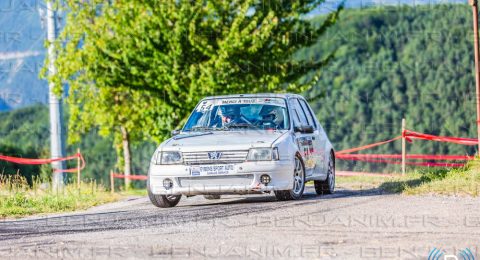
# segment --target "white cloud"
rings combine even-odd
[[[4,60],[21,59],[28,57],[39,56],[43,54],[43,52],[37,51],[27,51],[23,52],[9,52],[1,53],[0,51],[0,60]]]

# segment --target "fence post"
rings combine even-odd
[[[405,175],[406,169],[406,136],[404,136],[404,134],[406,127],[406,120],[404,117],[402,120],[402,156],[402,175]]]
[[[115,191],[114,190],[114,181],[113,172],[111,169],[110,174],[110,180],[111,188],[111,192],[113,195]]]
[[[77,156],[78,154],[77,161],[77,187],[80,191],[80,178],[81,174],[80,163],[81,163],[80,158],[80,148],[77,148]]]

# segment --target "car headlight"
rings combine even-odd
[[[172,151],[169,151],[165,152],[157,152],[156,158],[155,160],[155,164],[159,165],[162,164],[181,164],[183,161],[182,155],[180,152]]]
[[[247,158],[248,161],[264,161],[279,160],[279,156],[278,149],[277,147],[273,148],[254,148],[250,149]]]

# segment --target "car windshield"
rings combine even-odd
[[[289,119],[287,110],[285,100],[281,98],[225,98],[221,99],[212,99],[201,101],[197,106],[189,118],[183,130],[184,131],[230,130],[234,129],[253,130],[284,130],[289,129]]]

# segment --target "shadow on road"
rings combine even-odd
[[[192,205],[180,205],[176,207],[201,207],[217,205],[232,205],[241,204],[264,203],[282,203],[292,204],[298,203],[304,201],[309,201],[309,203],[317,203],[323,200],[330,199],[334,199],[348,197],[359,197],[372,196],[392,194],[383,191],[383,190],[378,188],[364,189],[345,189],[343,188],[336,190],[334,194],[324,195],[317,195],[314,190],[313,186],[307,186],[305,192],[300,200],[292,201],[277,201],[273,193],[270,195],[246,195],[242,197],[226,200],[219,200],[218,202],[210,200],[205,200],[205,203],[200,203]]]
[[[308,186],[302,199],[295,201],[277,201],[273,195],[253,195],[223,199],[213,202],[209,200],[196,200],[173,208],[161,209],[148,205],[145,199],[139,199],[137,204],[128,206],[126,211],[124,207],[117,210],[110,209],[103,212],[83,214],[73,213],[62,216],[44,217],[33,219],[10,221],[0,221],[0,241],[5,241],[28,237],[51,236],[49,235],[84,233],[89,232],[100,232],[114,230],[141,229],[150,228],[162,228],[169,229],[179,225],[213,221],[221,221],[237,215],[244,215],[248,217],[252,214],[273,211],[294,206],[317,204],[321,206],[322,202],[351,197],[379,196],[385,193],[378,189],[355,190],[339,189],[334,194],[320,196],[316,195],[313,187]],[[326,208],[320,206],[321,210],[330,211],[335,210],[335,206]]]

